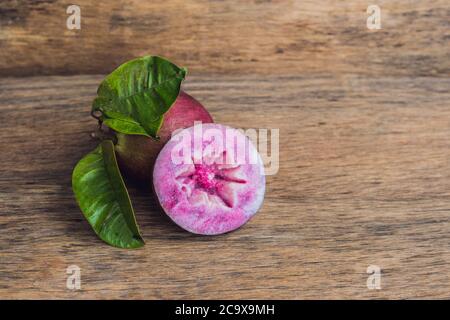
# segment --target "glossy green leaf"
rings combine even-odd
[[[179,94],[181,83],[184,79],[186,74],[186,69],[177,66],[169,61],[157,56],[147,56],[124,63],[105,78],[98,88],[97,96],[92,105],[92,112],[100,112],[102,121],[114,130],[126,134],[133,134],[157,137],[157,133],[161,126],[164,115],[175,101]]]
[[[77,201],[84,215],[98,236],[107,243],[113,246],[123,248],[137,248],[143,246],[144,242],[140,234],[128,193],[120,173],[115,156],[114,147],[113,143],[109,140],[105,140],[93,151],[80,160],[76,166],[72,175],[72,187]]]

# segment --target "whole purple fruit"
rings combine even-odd
[[[213,119],[206,109],[196,99],[181,90],[178,98],[164,116],[163,123],[157,135],[161,138],[158,140],[140,135],[128,135],[117,133],[117,137],[116,152],[119,165],[125,176],[130,177],[138,181],[148,183],[151,181],[153,168],[156,158],[163,147],[171,137],[172,133],[176,130],[193,126],[195,121],[200,121],[203,123],[212,123]]]

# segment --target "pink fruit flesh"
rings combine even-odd
[[[153,174],[154,190],[163,209],[174,222],[184,229],[196,234],[213,235],[220,234],[234,230],[246,223],[259,209],[263,201],[265,189],[265,178],[261,159],[256,149],[249,139],[235,129],[218,124],[202,124],[200,130],[195,131],[195,127],[191,127],[182,131],[173,137],[163,148],[156,161]],[[222,135],[221,139],[212,138],[206,132],[213,129]],[[226,137],[231,131],[239,140],[227,143]],[[190,154],[181,162],[174,157],[183,155],[186,150]],[[201,132],[199,143],[194,142],[194,132]],[[245,154],[244,158],[237,158],[236,154]],[[179,151],[181,146],[185,147],[184,151]],[[231,161],[234,155],[235,162]],[[190,137],[187,141],[184,137]],[[244,141],[243,144],[236,141]]]
[[[172,132],[178,129],[185,128],[193,126],[195,121],[200,121],[204,123],[212,123],[213,119],[206,109],[196,100],[185,92],[181,91],[176,101],[164,116],[164,120],[158,134],[161,137],[159,141],[144,136],[117,134],[118,141],[116,145],[116,149],[119,165],[125,175],[141,181],[150,181],[153,165],[159,152],[167,141],[171,138]]]

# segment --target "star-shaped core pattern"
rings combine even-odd
[[[237,164],[195,164],[193,160],[193,164],[183,165],[183,170],[177,174],[176,178],[181,184],[181,190],[186,193],[189,200],[193,203],[201,203],[225,205],[230,208],[235,206],[239,184],[243,184],[247,183],[243,176],[243,169],[241,165]]]

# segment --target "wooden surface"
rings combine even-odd
[[[114,249],[99,241],[83,218],[73,198],[70,183],[71,171],[76,162],[96,145],[88,135],[96,127],[89,115],[89,105],[102,76],[71,76],[0,80],[1,121],[0,218],[0,297],[65,298],[381,298],[449,297],[450,231],[450,135],[449,80],[424,78],[364,79],[353,76],[333,78],[287,76],[269,78],[220,76],[191,76],[184,88],[209,107],[216,121],[238,127],[257,127],[280,128],[280,170],[276,176],[268,177],[266,198],[262,210],[242,229],[221,237],[199,237],[180,230],[158,211],[149,192],[133,190],[132,197],[146,245],[142,250],[132,251]],[[65,288],[65,268],[73,263],[82,268],[82,291],[71,292]],[[373,263],[383,268],[382,290],[372,292],[366,288],[366,268]]]
[[[0,227],[0,298],[150,298],[279,298],[283,299],[340,298],[450,298],[450,64],[448,23],[450,15],[449,1],[377,1],[382,10],[382,31],[366,30],[367,1],[98,1],[95,6],[84,0],[76,1],[82,8],[82,29],[76,32],[65,29],[67,2],[57,1],[1,1],[0,6]],[[89,115],[90,105],[103,75],[125,60],[148,53],[164,55],[191,70],[183,88],[209,108],[216,121],[240,128],[280,128],[280,171],[267,179],[267,192],[263,208],[243,229],[218,237],[197,237],[179,229],[158,210],[149,190],[131,187],[131,195],[146,246],[134,252],[112,248],[98,240],[76,205],[71,189],[71,172],[77,161],[97,144],[89,136],[96,124]],[[81,291],[66,289],[66,267],[75,264],[81,268]],[[366,269],[370,264],[382,267],[381,290],[368,290]]]
[[[415,76],[445,76],[450,70],[448,43],[449,39],[450,6],[448,0],[347,0],[244,0],[126,0],[106,1],[76,0],[81,10],[81,30],[67,30],[66,25],[66,7],[73,2],[62,0],[29,1],[1,0],[0,5],[0,75],[109,73],[113,67],[133,57],[157,53],[189,68],[190,72],[265,74],[309,74],[313,72],[353,73],[383,76],[392,75]],[[367,7],[372,4],[378,4],[382,11],[382,30],[371,31],[366,28]]]

